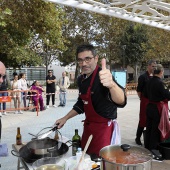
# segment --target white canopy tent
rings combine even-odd
[[[109,0],[111,1],[105,0],[99,0],[101,1],[93,0],[45,0],[52,2],[64,5],[81,9],[86,10],[93,12],[111,16],[140,23],[167,30],[170,30],[170,0]]]

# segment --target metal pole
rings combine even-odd
[[[49,39],[46,40],[46,46],[47,44],[46,49],[46,77],[48,73],[48,51]]]

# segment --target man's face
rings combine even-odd
[[[50,71],[48,72],[51,77],[52,75],[52,71]]]
[[[5,75],[6,69],[3,63],[1,61],[0,63],[0,85],[3,81],[3,76]]]
[[[156,63],[150,63],[152,64],[148,66],[148,71],[151,73],[153,73],[156,66]]]
[[[78,54],[78,58],[77,59],[80,67],[83,73],[84,74],[89,75],[95,70],[98,60],[98,56],[93,56],[92,52],[90,51],[85,51],[83,52],[82,52]]]
[[[66,76],[66,72],[63,72],[62,75],[64,78]]]

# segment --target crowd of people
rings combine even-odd
[[[13,79],[10,81],[6,75],[2,76],[3,81],[0,86],[0,98],[4,97],[5,96],[9,96],[13,99],[14,107],[10,110],[13,111],[15,115],[16,114],[23,114],[23,111],[29,110],[30,103],[32,104],[34,109],[31,110],[37,110],[42,111],[49,108],[50,98],[51,96],[52,100],[52,105],[53,107],[57,107],[55,104],[56,85],[58,85],[60,89],[59,92],[59,96],[60,102],[59,107],[63,102],[62,106],[64,107],[66,103],[66,96],[67,90],[70,85],[70,81],[68,77],[66,76],[66,72],[63,72],[61,77],[57,82],[56,78],[53,74],[53,70],[49,70],[47,75],[46,78],[46,91],[43,87],[38,80],[34,80],[32,84],[33,85],[28,85],[28,83],[26,79],[26,75],[25,73],[21,73],[19,74],[15,72],[13,74]],[[7,103],[5,102],[0,102],[0,117],[2,117],[2,115],[7,115],[7,111],[6,107]],[[46,107],[44,104],[44,99],[42,98],[46,98]],[[60,82],[61,78],[64,81]],[[64,91],[64,96],[63,94]]]

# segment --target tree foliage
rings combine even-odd
[[[152,27],[148,27],[148,36],[149,44],[150,44],[152,48],[150,48],[145,57],[145,61],[146,61],[151,58],[153,58],[158,61],[160,62],[165,61],[170,61],[170,40],[169,42],[170,36],[170,32],[165,30],[160,29]]]
[[[147,30],[145,25],[129,23],[131,24],[127,25],[126,29],[124,33],[121,37],[120,42],[120,47],[124,47],[124,54],[126,65],[135,66],[136,64],[140,64],[143,60],[145,55],[149,48],[148,45],[148,41]]]
[[[0,25],[0,50],[1,60],[3,60],[5,55],[5,59],[3,62],[6,64],[7,59],[11,66],[16,67],[21,65],[19,64],[27,64],[29,63],[33,65],[42,63],[42,56],[36,53],[29,48],[29,44],[36,33],[45,42],[46,39],[49,39],[50,43],[49,45],[52,49],[65,50],[64,43],[65,39],[62,35],[62,25],[64,22],[63,11],[61,7],[56,8],[56,5],[39,0],[12,0],[14,1],[6,0],[1,0],[0,4],[2,10],[10,9],[11,15],[6,16],[4,20],[6,24],[5,26]]]

